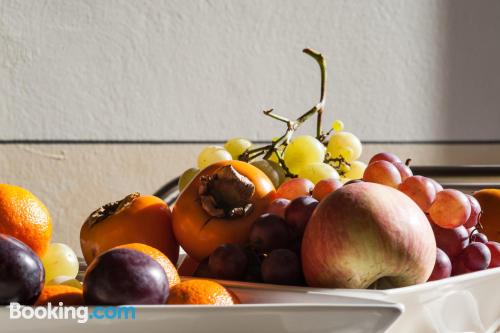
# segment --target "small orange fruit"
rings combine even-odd
[[[143,253],[149,256],[153,259],[157,261],[163,268],[167,276],[169,283],[169,287],[171,288],[176,284],[180,283],[180,278],[175,266],[162,252],[150,246],[144,244],[138,243],[133,243],[129,244],[121,245],[115,248],[125,248],[135,250]]]
[[[474,193],[474,197],[477,199],[480,204],[482,212],[480,218],[480,223],[483,228],[482,232],[487,236],[490,241],[500,242],[500,189],[484,189]]]
[[[183,281],[172,288],[167,300],[167,304],[188,304],[192,305],[196,304],[201,305],[231,305],[239,303],[239,301],[235,302],[237,298],[234,294],[230,292],[224,287],[218,283],[210,280],[200,279],[193,279],[191,280]]]
[[[37,301],[36,300],[35,306],[44,306],[50,303],[54,305],[59,305],[59,302],[62,302],[65,306],[70,305],[84,305],[83,292],[82,290],[77,288],[65,285],[46,285],[43,289]]]
[[[45,253],[50,243],[52,231],[52,226],[51,217],[47,208],[37,197],[27,190],[17,186],[6,184],[0,184],[0,232],[15,237],[30,247],[38,256],[42,257]]]
[[[89,265],[97,255],[119,245],[134,243],[146,244],[157,249],[166,255],[172,263],[176,263],[179,255],[179,246],[174,236],[172,228],[172,217],[170,209],[166,203],[158,197],[133,193],[119,201],[107,204],[93,212],[87,219],[81,229],[80,236],[81,248],[86,261]]]

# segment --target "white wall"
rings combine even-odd
[[[316,102],[319,82],[316,64],[299,51],[307,46],[321,50],[328,59],[330,82],[328,93],[328,123],[334,118],[342,118],[349,128],[366,140],[500,140],[500,1],[431,0],[297,1],[240,0],[236,1],[169,0],[121,1],[34,0],[18,1],[0,0],[0,140],[58,139],[124,140],[215,140],[238,135],[264,140],[280,133],[280,124],[264,119],[259,110],[271,107],[288,116],[298,115]]]

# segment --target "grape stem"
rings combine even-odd
[[[302,51],[316,60],[320,68],[321,78],[320,101],[305,113],[296,119],[292,120],[280,115],[276,114],[273,109],[266,110],[262,111],[265,115],[286,124],[287,128],[284,134],[280,137],[273,139],[271,143],[264,146],[252,149],[248,149],[237,158],[243,161],[249,162],[263,155],[263,159],[269,159],[274,153],[277,158],[280,165],[284,170],[287,177],[298,177],[290,172],[283,159],[282,152],[289,143],[295,131],[306,121],[315,114],[317,114],[316,131],[316,138],[323,143],[329,133],[324,133],[321,128],[322,122],[322,115],[324,110],[326,89],[326,63],[321,53],[308,48]]]

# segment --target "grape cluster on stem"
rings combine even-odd
[[[283,158],[282,154],[284,150],[288,145],[295,131],[304,123],[313,116],[316,115],[316,137],[323,145],[331,131],[325,132],[322,129],[322,116],[325,104],[326,82],[326,64],[324,58],[321,53],[308,48],[303,50],[303,52],[315,59],[320,68],[321,80],[320,97],[320,101],[310,109],[299,117],[295,119],[290,119],[286,117],[276,114],[273,109],[266,110],[262,111],[265,115],[286,124],[286,132],[281,136],[274,139],[268,144],[258,148],[248,149],[241,154],[238,159],[246,162],[250,162],[259,157],[261,157],[266,160],[270,158],[274,155],[285,172],[286,176],[291,177],[296,177],[287,166]],[[332,162],[336,163],[335,168],[339,170],[343,163],[349,165],[342,157],[338,158],[331,158],[328,154],[325,159],[326,163]]]

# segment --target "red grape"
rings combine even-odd
[[[433,184],[435,188],[436,192],[437,193],[443,190],[443,188],[441,184],[440,184],[435,180],[431,178],[428,178]]]
[[[485,244],[477,242],[473,242],[468,245],[462,252],[459,256],[463,262],[466,268],[472,271],[477,271],[486,269],[489,265],[491,261],[491,253],[489,249]]]
[[[452,260],[452,276],[460,275],[463,274],[473,272],[472,270],[468,269],[465,265],[464,260],[463,262],[463,257],[459,255],[460,256],[458,256]]]
[[[267,283],[291,285],[296,285],[301,283],[303,279],[300,259],[295,253],[287,249],[278,249],[273,251],[263,260],[261,269],[262,271],[262,280]]]
[[[244,281],[251,282],[262,282],[261,271],[261,260],[259,255],[250,247],[246,247],[245,250],[247,257],[247,266]]]
[[[243,278],[246,272],[247,260],[247,256],[243,249],[239,245],[231,244],[222,244],[209,256],[209,267],[211,272],[215,278],[230,280],[239,280]]]
[[[437,247],[436,260],[435,265],[430,277],[429,277],[428,281],[440,280],[441,279],[449,277],[451,275],[452,267],[451,261],[445,252],[438,248]]]
[[[359,183],[364,181],[361,179],[353,179],[351,180],[350,180],[343,184],[343,186],[347,186],[347,185]]]
[[[488,239],[486,235],[482,233],[478,232],[477,232],[470,234],[470,241],[473,242],[478,242],[486,244],[488,241]]]
[[[386,161],[392,163],[401,163],[401,159],[396,155],[392,153],[384,152],[383,152],[375,155],[371,158],[368,164],[369,165],[377,161],[382,161],[380,160]]]
[[[285,220],[295,237],[296,236],[301,237],[304,231],[305,227],[309,220],[314,210],[318,204],[317,200],[311,197],[307,196],[303,196],[295,199],[291,201],[285,212]]]
[[[260,252],[266,252],[280,248],[284,248],[288,247],[289,235],[286,222],[278,216],[270,214],[264,214],[258,218],[251,228],[249,239],[253,247]]]
[[[436,198],[429,210],[429,213],[434,223],[444,228],[453,228],[464,225],[468,219],[471,213],[471,206],[468,199],[465,194],[457,190],[451,189],[446,189],[436,194]]]
[[[285,182],[278,188],[277,193],[278,198],[284,198],[290,200],[292,200],[298,197],[303,196],[310,195],[314,187],[314,185],[310,180],[302,178],[294,178]]]
[[[486,243],[486,245],[489,249],[491,254],[491,258],[490,265],[487,267],[490,268],[500,267],[500,243],[492,241],[490,241]]]
[[[468,219],[464,225],[466,228],[470,228],[476,226],[478,222],[481,211],[481,207],[477,199],[470,195],[466,194],[467,197],[469,201],[471,207],[471,211],[470,215]]]
[[[329,179],[324,179],[319,181],[315,186],[312,192],[312,196],[317,200],[320,201],[324,198],[329,194],[342,187],[342,182],[336,179],[331,178]]]
[[[399,186],[399,190],[401,191],[411,198],[424,212],[428,212],[429,209],[436,197],[436,191],[434,186],[431,181],[427,178],[422,176],[412,176],[403,181]]]
[[[383,160],[378,160],[368,165],[364,172],[363,179],[364,181],[382,184],[392,187],[397,188],[401,181],[401,176],[399,170],[391,163],[387,161]]]
[[[398,170],[401,176],[402,181],[404,181],[409,177],[413,176],[413,173],[411,169],[405,164],[401,162],[393,162],[394,165]]]
[[[450,259],[452,259],[458,255],[469,243],[469,236],[467,230],[462,226],[452,229],[448,229],[442,228],[438,226],[433,223],[431,223],[434,233],[436,241],[437,246],[441,249],[447,254]]]
[[[285,217],[285,211],[290,202],[290,200],[282,198],[278,198],[271,202],[267,210],[268,213],[278,216],[284,219]]]

